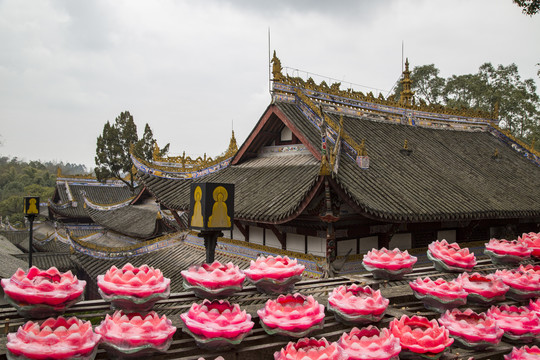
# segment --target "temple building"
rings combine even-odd
[[[235,183],[235,206],[234,231],[226,236],[238,240],[332,259],[347,252],[362,253],[374,247],[424,247],[434,240],[463,241],[487,240],[492,236],[514,238],[524,232],[540,230],[540,154],[499,128],[497,111],[486,113],[415,103],[410,85],[408,61],[402,79],[404,90],[399,100],[340,88],[339,83],[329,85],[282,74],[281,62],[273,53],[272,101],[236,153],[234,135],[228,151],[216,160],[201,159],[197,162],[185,157],[161,158],[156,155],[153,162],[147,163],[132,156],[140,181],[162,206],[173,211],[187,211],[190,203],[189,192],[191,182]]]
[[[48,236],[60,228],[65,231],[55,235],[62,237],[71,236],[83,240],[98,233],[102,235],[101,243],[123,245],[153,239],[164,234],[176,232],[184,228],[181,224],[180,217],[176,212],[161,209],[151,194],[142,186],[137,186],[133,191],[123,182],[119,180],[109,180],[102,182],[89,175],[64,175],[58,170],[55,192],[49,202],[49,218],[51,226]]]

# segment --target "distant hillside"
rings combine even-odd
[[[60,167],[63,174],[84,174],[88,173],[86,166],[78,164],[49,162],[31,161],[28,162],[20,160],[17,157],[11,158],[3,156],[0,159],[0,216],[2,216],[2,221],[5,222],[7,216],[12,224],[23,221],[24,217],[22,213],[23,209],[23,196],[31,195],[40,197],[41,202],[46,202],[53,194],[56,180],[57,168]]]

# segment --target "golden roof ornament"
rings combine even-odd
[[[338,134],[335,145],[330,157],[330,163],[332,168],[336,167],[335,166],[337,157],[343,132],[343,115],[340,115],[340,121]]]
[[[410,79],[410,75],[408,58],[406,58],[405,66],[405,70],[403,72],[403,76],[401,82],[403,86],[403,90],[401,91],[399,104],[402,106],[409,107],[413,105],[413,99],[414,93],[411,89],[412,80]]]
[[[412,153],[412,149],[409,149],[408,144],[408,140],[406,139],[405,138],[403,148],[399,151],[403,154],[408,156]]]
[[[372,92],[367,94],[351,89],[340,89],[341,84],[339,81],[328,85],[325,80],[318,84],[310,77],[306,80],[296,76],[284,75],[281,73],[282,69],[280,60],[276,56],[274,51],[273,66],[273,80],[294,87],[294,91],[298,94],[305,90],[316,92],[320,92],[332,95],[359,101],[365,101],[378,104],[395,107],[403,107],[421,111],[474,118],[493,119],[497,120],[498,113],[477,110],[452,108],[433,103],[429,105],[421,99],[416,100],[414,97],[415,92],[411,91],[412,81],[410,77],[408,58],[405,64],[406,68],[402,75],[403,90],[399,98],[389,95],[386,99],[380,94],[376,97]],[[286,90],[278,89],[274,88],[274,92],[289,92]],[[309,103],[301,97],[304,102]]]
[[[357,152],[357,156],[367,156],[366,143],[365,145],[366,140],[364,138],[359,146],[358,145]]]
[[[156,149],[160,148],[155,144],[153,155],[154,164],[150,166],[167,171],[176,171],[180,170],[184,172],[191,171],[196,171],[215,165],[233,157],[237,153],[238,148],[234,132],[233,130],[228,149],[223,153],[215,158],[207,157],[206,152],[202,157],[200,156],[194,159],[186,155],[184,150],[182,156],[163,156],[159,155],[159,150],[156,154]],[[138,159],[140,161],[144,163],[144,160]]]
[[[276,51],[274,50],[273,56],[271,62],[273,64],[272,69],[273,80],[276,81],[282,81],[285,79],[282,73],[282,68],[281,63],[279,59],[276,55]]]
[[[234,132],[234,130],[232,130],[232,134],[229,145],[229,151],[232,151],[237,152],[238,150],[238,148]]]
[[[160,156],[160,149],[157,143],[157,141],[154,141],[153,146],[153,148],[152,157],[155,162]]]
[[[321,158],[321,165],[319,175],[323,176],[327,176],[331,175],[332,170],[331,172],[330,164],[328,161],[327,157],[324,153]]]

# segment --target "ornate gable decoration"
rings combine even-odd
[[[348,88],[342,91],[340,81],[329,85],[323,80],[319,85],[310,77],[306,80],[299,77],[292,77],[288,75],[283,75],[281,63],[275,52],[272,59],[273,88],[274,96],[281,100],[291,100],[297,90],[302,89],[305,94],[314,100],[327,103],[340,107],[339,111],[349,113],[375,113],[388,117],[390,121],[414,125],[438,127],[447,127],[472,130],[479,129],[484,130],[489,124],[498,122],[496,110],[492,113],[483,112],[470,109],[457,109],[436,105],[428,105],[423,101],[415,102],[413,97],[414,93],[410,90],[410,81],[407,60],[407,68],[403,75],[404,91],[400,99],[394,99],[392,95],[385,98],[381,93],[377,97],[371,92],[365,93]]]
[[[197,157],[196,159],[186,156],[184,151],[183,156],[169,157],[161,157],[159,154],[160,150],[157,144],[154,144],[153,157],[153,161],[150,163],[136,157],[132,151],[131,155],[132,161],[137,170],[160,177],[175,179],[191,179],[196,178],[210,174],[225,168],[229,166],[238,149],[237,144],[233,130],[228,149],[216,158],[207,157],[205,152],[204,157]]]

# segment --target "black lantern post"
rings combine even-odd
[[[190,207],[189,220],[191,229],[200,231],[198,236],[204,238],[204,242],[206,250],[206,262],[210,263],[214,262],[217,239],[219,236],[223,236],[222,230],[232,230],[234,218],[234,184],[208,183],[192,183],[190,194]]]
[[[39,197],[32,196],[24,197],[24,215],[28,220],[30,225],[29,226],[29,267],[30,269],[32,266],[32,256],[33,248],[32,244],[33,234],[33,222],[36,216],[39,215]]]

